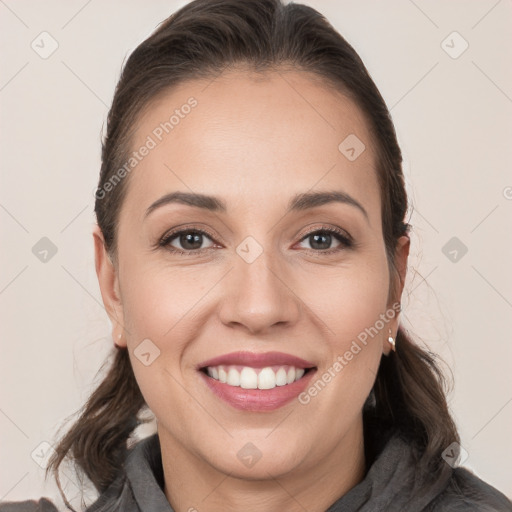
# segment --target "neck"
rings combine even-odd
[[[219,471],[211,465],[193,455],[167,433],[163,429],[159,429],[165,485],[165,494],[175,512],[232,512],[249,509],[253,512],[275,512],[285,510],[291,512],[323,512],[331,505],[364,479],[366,469],[365,464],[362,419],[343,438],[338,445],[319,461],[291,471],[284,475],[271,476],[267,479],[257,480],[249,480]]]

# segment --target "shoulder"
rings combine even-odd
[[[453,470],[452,475],[445,490],[438,497],[432,505],[431,510],[442,512],[478,512],[512,512],[512,503],[505,495],[495,488],[482,480],[469,470],[463,467],[458,467]]]
[[[135,502],[129,485],[124,476],[120,475],[97,499],[94,503],[87,507],[86,512],[116,512],[120,511],[127,512],[140,512],[139,508]],[[55,505],[46,498],[42,498],[37,501],[31,500],[16,502],[0,502],[0,512],[59,512]]]
[[[52,502],[45,498],[42,498],[37,501],[31,500],[19,502],[6,502],[0,503],[0,512],[59,512],[55,506]]]
[[[163,471],[161,466],[159,441],[156,434],[138,442],[128,450],[126,459],[117,476],[111,483],[98,497],[95,502],[87,507],[86,512],[140,512],[136,497],[148,505],[148,510],[171,510],[159,483],[163,478]],[[45,497],[37,501],[7,502],[0,502],[0,512],[59,512],[54,504]]]

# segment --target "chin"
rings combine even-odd
[[[306,448],[303,441],[301,445],[301,436],[287,437],[277,435],[274,431],[275,438],[270,439],[268,430],[249,436],[245,433],[239,437],[235,436],[227,445],[222,446],[218,445],[214,451],[209,453],[210,464],[220,471],[233,477],[249,480],[267,480],[271,478],[279,478],[295,471],[301,466],[306,455]],[[297,447],[301,447],[300,452]]]

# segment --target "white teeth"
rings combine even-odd
[[[247,389],[256,389],[258,386],[258,376],[256,372],[253,368],[248,367],[244,367],[240,373],[240,387]]]
[[[231,385],[232,386],[240,386],[240,373],[234,368],[230,368],[227,375],[227,384]]]
[[[293,383],[303,377],[305,373],[305,369],[286,365],[282,366],[267,367],[259,369],[245,366],[229,365],[222,365],[206,368],[207,374],[212,378],[228,385],[245,389],[272,389],[278,386],[282,386]]]
[[[272,389],[276,387],[276,377],[275,373],[272,368],[266,367],[261,370],[258,376],[258,389]]]
[[[276,374],[276,385],[278,386],[282,386],[287,384],[287,374],[285,369],[281,367]]]

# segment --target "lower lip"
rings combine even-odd
[[[290,384],[265,390],[253,389],[246,389],[228,385],[210,377],[201,371],[199,373],[211,391],[220,398],[235,408],[248,411],[270,411],[278,409],[294,399],[306,388],[310,381],[316,370],[310,370],[300,379]]]

